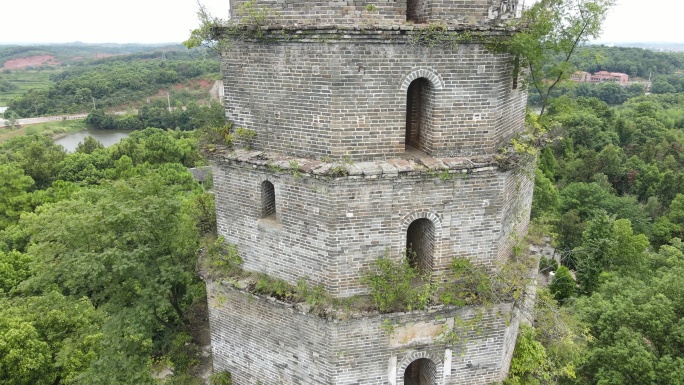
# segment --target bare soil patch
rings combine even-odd
[[[204,90],[208,92],[212,87],[214,83],[214,80],[206,79],[194,79],[183,83],[175,84],[171,87],[176,91],[179,91],[184,89],[193,90]],[[166,87],[158,91],[157,96],[166,96],[167,91]]]
[[[22,69],[28,67],[38,67],[42,65],[59,65],[61,62],[56,61],[54,55],[36,55],[32,56],[19,58],[9,60],[4,63],[3,69],[11,69],[9,70]]]

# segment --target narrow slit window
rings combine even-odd
[[[274,185],[268,181],[264,181],[261,185],[262,218],[276,219],[276,211],[275,192]]]

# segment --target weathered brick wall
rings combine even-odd
[[[264,8],[270,10],[265,16],[268,21],[275,24],[316,24],[320,25],[329,24],[339,25],[364,23],[399,24],[407,21],[408,4],[414,1],[418,2],[415,7],[416,22],[424,23],[440,21],[455,24],[481,24],[495,22],[503,18],[511,17],[510,9],[502,14],[502,0],[408,0],[380,0],[376,1],[356,0],[336,0],[324,2],[315,2],[308,0],[259,0],[255,6],[251,5],[243,6],[248,0],[231,0],[231,20],[250,23],[250,19],[243,16],[247,13],[240,10]],[[375,10],[369,12],[366,7],[369,4],[375,5]]]
[[[353,164],[349,167],[386,169],[384,174],[335,178],[296,176],[288,171],[274,172],[265,167],[254,167],[252,163],[227,160],[215,160],[213,172],[217,212],[218,232],[229,242],[237,244],[246,270],[264,272],[294,284],[300,277],[308,277],[311,283],[322,283],[332,295],[345,296],[366,292],[359,279],[372,265],[374,261],[386,254],[396,260],[403,258],[409,225],[418,219],[425,218],[434,224],[432,269],[436,280],[448,267],[453,257],[465,257],[488,266],[508,253],[517,235],[513,230],[525,231],[533,189],[531,183],[523,173],[497,171],[495,167],[483,167],[465,176],[453,176],[448,181],[426,171],[400,172],[388,162]],[[266,179],[275,186],[277,222],[262,218],[261,184]]]
[[[259,381],[263,384],[333,384],[332,379],[333,368],[330,364],[333,351],[330,339],[331,335],[328,325],[315,317],[307,317],[295,312],[292,308],[242,292],[224,287],[220,283],[208,282],[207,287],[214,372],[230,370],[234,385],[253,385]]]
[[[516,176],[507,179],[501,198],[502,202],[501,219],[501,236],[499,239],[497,261],[504,261],[511,256],[513,246],[527,234],[530,216],[530,210],[532,201],[534,186],[534,174],[535,162],[531,162],[524,167],[515,171]]]
[[[515,341],[515,329],[507,326],[506,316],[510,311],[508,304],[489,309],[464,309],[444,308],[408,313],[358,315],[343,319],[327,320],[302,312],[295,307],[250,294],[219,283],[208,282],[209,311],[215,371],[229,370],[236,385],[268,384],[383,384],[404,385],[403,377],[406,367],[416,359],[427,358],[435,364],[436,384],[489,384],[502,380],[506,370],[505,353]],[[482,321],[475,330],[459,331],[460,340],[457,344],[441,341],[444,330],[452,330],[455,317],[466,322],[476,316],[483,311]]]
[[[357,31],[357,35],[330,41],[295,41],[274,43],[236,42],[223,54],[222,68],[226,90],[226,116],[237,126],[254,130],[256,135],[252,144],[255,149],[316,158],[326,157],[371,160],[399,156],[405,152],[407,89],[412,79],[423,77],[432,83],[426,92],[430,111],[423,111],[425,128],[421,134],[420,145],[425,152],[434,156],[464,156],[493,154],[500,145],[522,129],[526,94],[521,88],[513,89],[513,60],[507,55],[490,53],[479,44],[461,44],[455,49],[410,44],[398,31],[384,31],[399,40],[395,42],[384,38],[370,43]]]
[[[500,103],[498,106],[498,112],[495,125],[496,129],[493,140],[494,143],[501,144],[507,141],[522,129],[521,122],[525,122],[525,118],[527,99],[527,94],[522,89],[527,87],[523,86],[520,79],[514,84],[513,77],[508,74],[513,71],[513,63],[507,60],[492,70],[499,75],[499,79],[494,81],[491,86],[497,89],[495,91],[500,97]],[[525,97],[521,97],[524,92]],[[524,69],[519,70],[524,72]]]
[[[450,32],[466,30],[501,36],[512,31],[502,29],[501,20],[516,16],[515,0],[413,0],[416,23],[406,22],[408,0],[372,2],[376,10],[365,9],[369,3],[356,0],[313,2],[305,0],[231,0],[232,21],[240,21],[243,3],[258,13],[266,6],[264,34],[255,39],[253,31],[237,37],[222,54],[227,119],[236,126],[254,130],[253,149],[214,149],[213,171],[219,235],[237,246],[246,270],[262,272],[295,284],[299,278],[325,287],[332,296],[347,297],[368,291],[359,280],[379,257],[404,258],[409,226],[417,223],[413,237],[420,255],[432,255],[417,262],[421,269],[432,271],[434,281],[441,281],[453,257],[465,257],[489,267],[509,256],[515,240],[527,227],[533,187],[530,176],[520,171],[501,171],[493,160],[495,151],[523,129],[526,92],[514,83],[513,57],[488,51],[482,43],[466,38],[451,46],[416,43],[419,31],[435,21],[447,26]],[[410,313],[333,316],[325,320],[294,307],[213,282],[207,282],[215,370],[230,370],[235,384],[378,384],[405,385],[403,375],[410,363],[421,359],[421,375],[435,378],[434,384],[487,384],[500,381],[508,370],[518,327],[516,318],[510,324],[500,315],[512,312],[507,304],[485,311],[477,329],[468,331],[459,344],[441,341],[445,328],[453,327],[455,317],[466,321],[478,316],[475,309],[440,308]],[[406,147],[408,88],[415,80],[427,83],[414,109],[416,151]],[[330,175],[342,163],[349,176]]]

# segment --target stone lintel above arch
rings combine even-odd
[[[442,90],[444,87],[444,82],[440,75],[434,70],[430,68],[419,68],[413,70],[402,79],[399,87],[402,92],[406,92],[411,83],[416,79],[421,78],[427,79],[436,90]]]

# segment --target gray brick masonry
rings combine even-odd
[[[417,219],[426,218],[431,221],[435,229],[432,260],[433,276],[436,281],[454,257],[464,257],[488,266],[506,257],[517,234],[513,232],[515,225],[519,234],[526,229],[526,220],[533,186],[528,172],[520,171],[501,172],[491,163],[467,163],[468,167],[456,168],[467,159],[440,159],[440,163],[453,163],[455,168],[436,171],[411,161],[399,159],[386,162],[364,162],[347,165],[353,171],[349,176],[336,178],[316,174],[316,170],[330,168],[330,164],[317,162],[311,173],[296,174],[286,169],[275,171],[259,163],[267,163],[264,153],[239,151],[225,156],[216,153],[213,173],[217,212],[218,232],[229,242],[237,245],[246,270],[263,272],[295,284],[299,278],[307,277],[312,284],[322,284],[335,297],[366,293],[366,289],[360,282],[360,276],[379,258],[386,254],[395,259],[403,258],[409,225]],[[263,217],[262,187],[265,181],[272,183],[275,190],[276,219]],[[299,159],[298,163],[304,168],[310,165],[305,159]],[[284,166],[291,161],[273,161]]]
[[[505,23],[519,14],[517,0],[408,0],[365,2],[354,0],[319,2],[304,0],[231,0],[231,22],[242,22],[243,29],[225,29],[229,42],[222,54],[227,122],[256,132],[254,138],[233,148],[210,146],[219,235],[237,246],[245,270],[269,274],[293,284],[304,277],[310,284],[320,284],[335,298],[369,293],[360,278],[383,255],[397,261],[406,258],[407,245],[412,247],[409,263],[441,282],[453,257],[463,257],[493,269],[511,256],[513,244],[527,231],[533,188],[533,162],[527,160],[512,169],[502,167],[497,152],[524,129],[526,93],[514,78],[514,58],[493,48],[489,39],[510,36],[516,31]],[[248,293],[224,281],[207,281],[214,371],[230,370],[235,385],[294,384],[484,385],[502,380],[508,371],[518,328],[517,310],[505,302],[490,308],[437,307],[406,313],[352,313],[320,318],[303,307]],[[458,329],[459,322],[481,317],[476,329]],[[459,340],[444,339],[448,330],[456,330]]]
[[[371,43],[364,41],[295,41],[266,44],[258,42],[237,42],[222,55],[227,119],[236,125],[257,132],[252,145],[255,149],[305,157],[349,157],[356,160],[376,160],[401,156],[405,151],[405,138],[407,90],[412,81],[423,77],[430,85],[429,102],[430,116],[423,128],[423,151],[427,154],[440,157],[467,156],[491,154],[522,128],[527,93],[520,89],[513,89],[513,59],[507,55],[490,53],[479,44],[460,44],[456,49],[409,44],[405,35],[390,35],[385,39]],[[357,30],[355,38],[364,36]]]
[[[210,319],[215,371],[230,370],[234,384],[381,384],[404,385],[404,373],[409,363],[425,357],[434,363],[435,370],[432,384],[490,384],[500,380],[510,361],[510,350],[518,327],[517,322],[508,322],[511,310],[509,305],[503,304],[490,309],[437,307],[426,311],[382,315],[378,314],[363,314],[343,319],[327,320],[274,300],[253,295],[216,281],[208,284]],[[474,328],[459,328],[455,318],[465,323],[477,316],[481,317],[481,326]],[[457,343],[447,342],[445,331],[456,331],[460,339]]]
[[[377,1],[345,0],[322,1],[298,0],[230,0],[231,21],[249,23],[262,18],[271,24],[295,25],[358,24],[380,25],[406,23],[409,4],[415,8],[415,17],[409,19],[416,23],[440,22],[449,24],[484,25],[495,25],[518,15],[520,9],[517,0],[381,0]],[[372,5],[375,9],[368,10],[368,5]],[[260,12],[261,6],[268,12]]]

